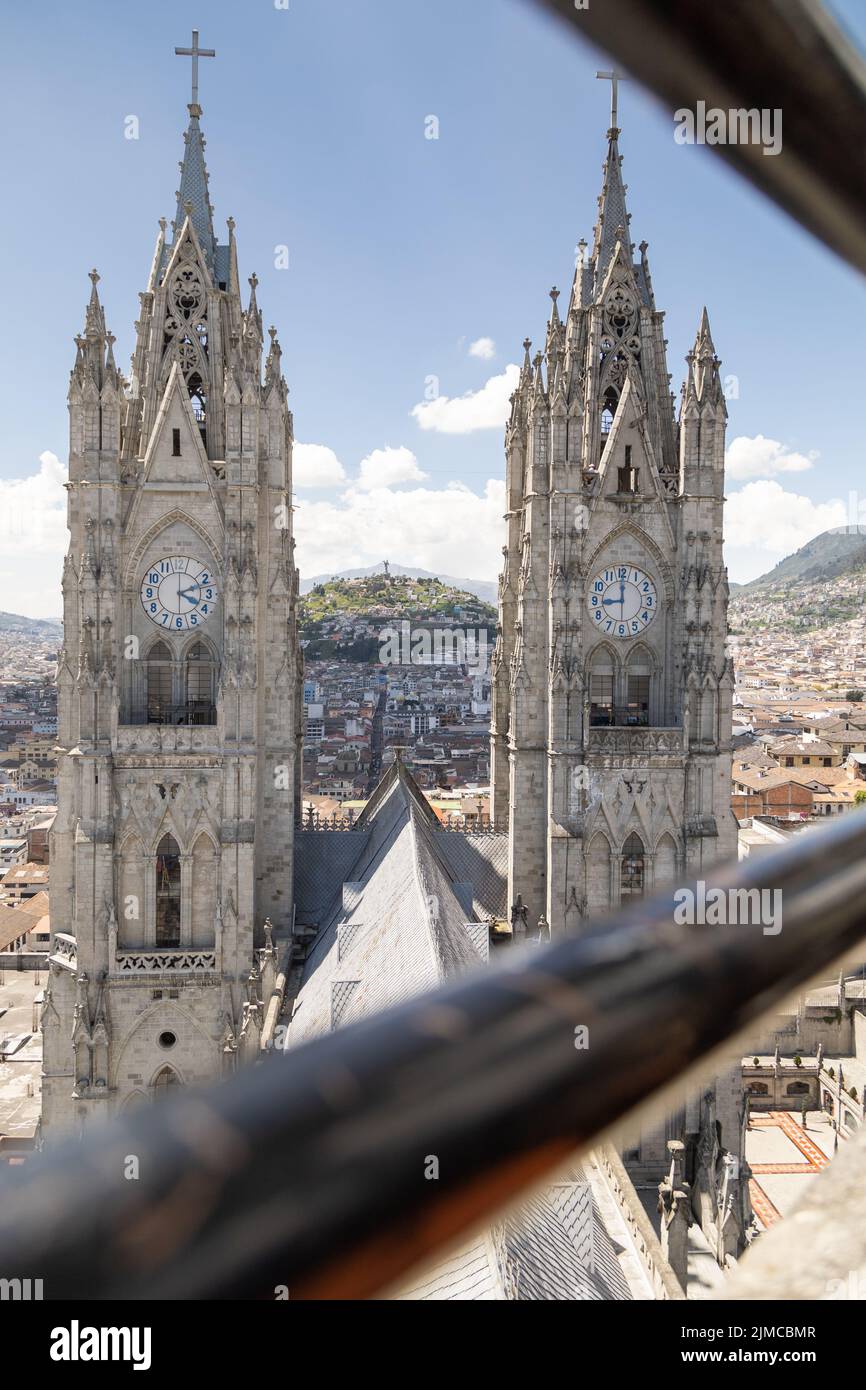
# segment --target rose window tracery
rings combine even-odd
[[[605,304],[605,318],[608,331],[615,337],[621,341],[626,335],[631,333],[634,325],[636,308],[634,298],[623,286],[619,285],[613,288]]]
[[[206,418],[208,370],[207,362],[208,352],[207,292],[192,244],[185,244],[181,250],[179,263],[169,282],[163,334],[164,370],[166,376],[172,361],[178,361],[204,438]]]
[[[204,291],[196,267],[184,266],[175,275],[171,288],[171,299],[173,308],[188,322],[191,318],[196,317],[204,299]]]

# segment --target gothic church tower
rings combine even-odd
[[[726,651],[728,586],[722,555],[723,476],[726,408],[706,310],[701,317],[676,420],[667,370],[662,312],[656,308],[645,241],[636,254],[630,236],[614,106],[592,250],[582,241],[567,312],[561,319],[554,289],[543,351],[530,358],[529,342],[507,429],[507,542],[500,584],[499,633],[494,659],[492,742],[493,814],[510,825],[509,892],[511,907],[526,907],[529,926],[546,917],[553,934],[578,931],[587,919],[678,876],[698,875],[711,861],[736,853],[736,825],[730,809],[732,670]]]
[[[263,369],[262,319],[252,275],[247,306],[242,304],[233,221],[229,219],[227,244],[218,244],[212,218],[197,89],[198,34],[193,39],[194,82],[175,219],[169,230],[163,219],[141,308],[129,383],[117,370],[93,271],[92,290],[70,380],[69,547],[63,578],[65,637],[59,669],[59,806],[51,850],[51,970],[44,1014],[43,1138],[160,1093],[165,1086],[205,1081],[257,1054],[261,1025],[260,956],[272,954],[268,917],[277,932],[291,929],[301,670],[295,624],[297,585],[290,508],[292,423],[274,328]]]

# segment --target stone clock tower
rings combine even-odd
[[[579,931],[588,919],[677,876],[698,876],[712,861],[736,853],[736,826],[730,808],[732,670],[726,652],[728,585],[722,557],[723,474],[726,409],[706,309],[700,322],[676,419],[667,366],[662,314],[655,302],[646,244],[632,245],[614,107],[593,246],[582,242],[567,311],[561,318],[555,289],[543,349],[531,358],[529,342],[507,429],[507,541],[500,585],[499,634],[494,661],[492,741],[493,814],[510,824],[509,895],[516,922],[546,920],[553,934]]]
[[[69,547],[63,578],[65,638],[59,670],[59,805],[51,852],[51,971],[44,1012],[43,1139],[131,1103],[147,1102],[168,1086],[208,1080],[257,1053],[261,1023],[261,969],[272,960],[271,932],[289,932],[292,917],[293,831],[297,795],[300,663],[295,626],[296,583],[290,509],[292,421],[274,328],[264,366],[262,321],[252,275],[248,303],[242,304],[233,221],[225,245],[214,234],[197,94],[198,39],[193,35],[194,81],[175,222],[162,223],[140,311],[129,383],[116,368],[95,274],[70,384]]]

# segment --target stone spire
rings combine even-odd
[[[70,391],[74,394],[88,383],[99,392],[107,384],[116,389],[122,388],[122,376],[117,370],[113,354],[114,335],[107,331],[104,311],[101,304],[97,287],[100,277],[95,269],[89,272],[91,291],[85,314],[84,333],[76,337],[76,359],[71,375]]]
[[[720,360],[716,354],[711,334],[707,310],[704,306],[693,351],[687,355],[688,373],[685,389],[687,397],[691,392],[701,402],[711,401],[715,402],[723,397],[719,371]]]
[[[213,223],[213,209],[209,200],[208,175],[205,162],[205,142],[199,123],[201,108],[192,102],[189,106],[190,120],[185,137],[185,148],[184,157],[180,165],[181,175],[175,220],[175,237],[179,234],[188,211],[201,247],[208,264],[212,269],[216,244]]]
[[[100,277],[95,269],[88,274],[92,285],[91,293],[85,316],[85,334],[88,340],[104,338],[105,332],[105,317],[99,298],[97,287]]]
[[[603,168],[603,186],[598,201],[598,215],[594,231],[592,258],[595,269],[594,283],[596,292],[600,290],[612,258],[617,241],[621,241],[630,260],[629,216],[626,206],[626,186],[623,182],[621,171],[622,157],[619,152],[618,143],[619,130],[612,126],[608,132],[608,152]]]

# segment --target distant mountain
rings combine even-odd
[[[742,585],[731,585],[731,592],[739,598],[789,587],[798,582],[812,582],[832,579],[860,568],[866,564],[866,526],[838,528],[824,532],[781,561],[770,572]]]
[[[498,598],[498,586],[496,582],[458,578],[417,568],[406,568],[389,562],[389,570],[392,575],[411,578],[438,579],[445,586],[459,591],[471,593],[485,602],[496,606]],[[385,573],[382,563],[363,568],[351,569],[332,574],[319,575],[301,580],[300,591],[302,595],[310,592],[315,586],[325,584],[332,580],[364,578]]]
[[[61,639],[63,634],[62,624],[58,621],[39,620],[0,611],[0,632],[20,632],[24,634],[52,639]]]

